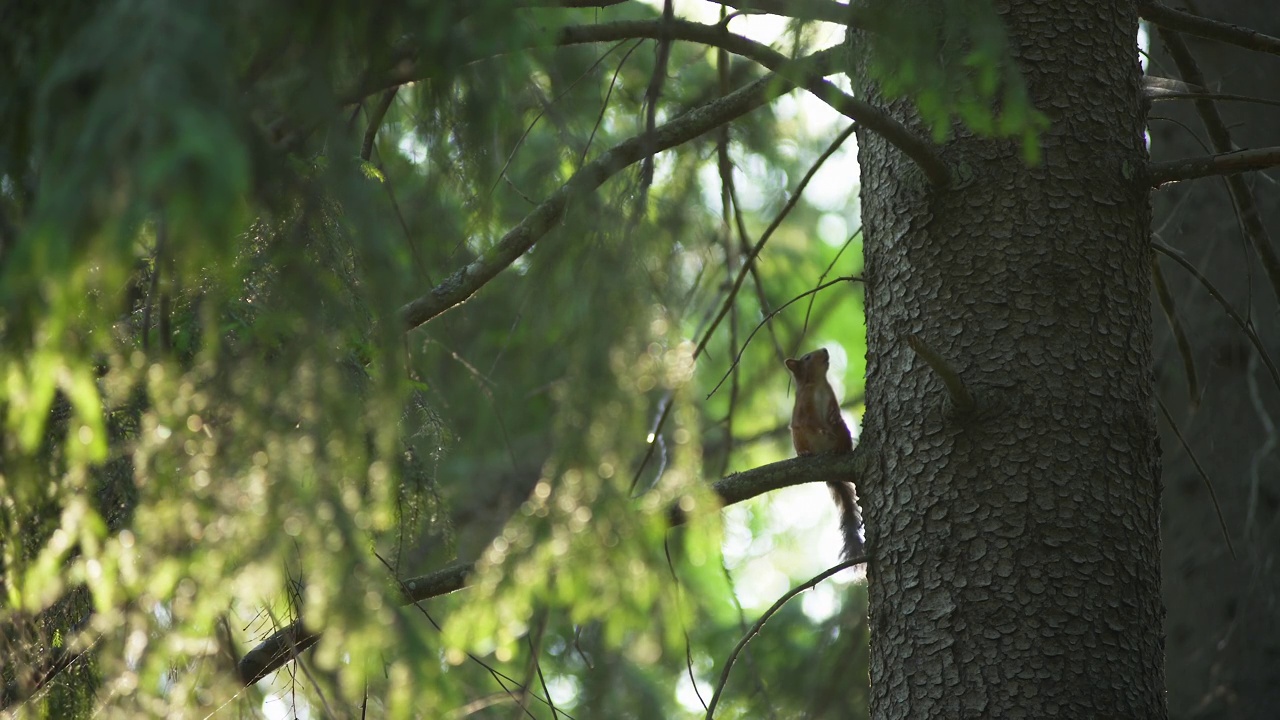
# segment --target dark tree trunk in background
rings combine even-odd
[[[1165,717],[1159,562],[1159,454],[1151,386],[1150,221],[1135,39],[1138,21],[1132,2],[1082,1],[1051,3],[1011,2],[1000,6],[1036,105],[1050,116],[1042,165],[1028,168],[1016,143],[983,140],[961,131],[943,152],[957,179],[949,189],[931,189],[919,169],[872,133],[859,134],[867,275],[868,377],[864,441],[879,456],[875,475],[861,487],[869,526],[873,718]],[[956,370],[978,402],[978,412],[964,417],[953,409],[941,381],[904,339],[914,333]],[[904,102],[888,109],[910,123]]]
[[[1170,261],[1162,264],[1193,352],[1203,399],[1198,409],[1191,411],[1182,361],[1166,322],[1157,314],[1155,352],[1159,392],[1204,469],[1212,479],[1239,557],[1231,558],[1205,484],[1173,433],[1162,424],[1166,489],[1163,504],[1164,563],[1170,717],[1179,718],[1271,719],[1280,715],[1280,496],[1277,492],[1280,464],[1276,436],[1280,423],[1280,396],[1251,344],[1198,283]],[[1272,358],[1280,358],[1278,303],[1244,238],[1223,178],[1179,184],[1155,195],[1156,237],[1181,251],[1242,314],[1250,317]],[[1280,98],[1280,58],[1187,37],[1186,42],[1214,91]],[[1190,102],[1159,102],[1150,113],[1154,160],[1165,160],[1203,154],[1207,143],[1203,123]],[[1218,107],[1238,148],[1273,145],[1280,109],[1262,105],[1220,102]],[[1275,35],[1280,34],[1280,15],[1275,4],[1244,0],[1221,0],[1201,6],[1206,15]],[[1264,225],[1274,240],[1280,232],[1280,196],[1274,171],[1240,176],[1252,190]],[[1179,70],[1157,35],[1152,40],[1152,74],[1178,79]]]

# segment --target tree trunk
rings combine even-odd
[[[1280,426],[1280,395],[1247,338],[1194,278],[1166,259],[1163,271],[1194,358],[1201,398],[1197,409],[1188,402],[1185,369],[1167,323],[1157,314],[1155,356],[1159,392],[1200,464],[1211,478],[1237,554],[1232,558],[1203,478],[1168,426],[1162,426],[1168,492],[1163,499],[1165,601],[1168,611],[1168,695],[1171,718],[1275,719],[1280,703],[1280,616],[1274,607],[1280,592],[1279,456],[1275,452],[1276,428]],[[1270,289],[1241,230],[1224,178],[1178,184],[1155,195],[1158,238],[1182,252],[1244,317],[1249,317],[1272,358],[1280,358],[1280,331],[1276,296]],[[1213,90],[1270,98],[1280,97],[1280,77],[1275,60],[1231,45],[1184,38]],[[1161,102],[1152,109],[1150,126],[1154,160],[1170,160],[1204,154],[1206,143],[1203,123],[1191,101]],[[1238,148],[1275,145],[1277,108],[1249,103],[1218,102],[1218,108]],[[1243,0],[1222,0],[1201,5],[1209,16],[1274,35],[1280,34],[1280,20],[1274,4]],[[1252,190],[1262,223],[1276,243],[1280,228],[1280,195],[1265,174],[1239,176]],[[1181,77],[1158,34],[1152,33],[1152,75]]]
[[[1042,137],[1043,163],[1028,168],[1017,143],[978,138],[959,128],[942,152],[956,179],[946,189],[931,188],[917,167],[871,132],[859,134],[867,277],[868,371],[864,441],[877,458],[875,474],[862,487],[869,531],[872,709],[873,718],[1165,717],[1159,562],[1159,458],[1151,384],[1150,223],[1134,4],[1101,0],[1048,3],[1020,0],[999,5],[1034,103],[1053,123]],[[913,334],[957,372],[977,403],[967,414],[951,399],[940,377],[906,341]],[[866,86],[857,92],[918,128],[907,102],[884,103]],[[866,78],[866,58],[855,76]]]

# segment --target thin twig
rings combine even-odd
[[[706,347],[716,328],[734,302],[737,294],[751,266],[767,242],[798,202],[809,183],[828,158],[853,134],[855,126],[851,125],[838,135],[802,178],[784,206],[776,215],[744,260],[743,265],[720,308],[692,355],[696,359]]]
[[[1164,418],[1170,427],[1184,451],[1190,459],[1207,488],[1220,525],[1221,530],[1232,558],[1236,560],[1236,556],[1229,532],[1215,491],[1212,482],[1182,434],[1173,418],[1157,392],[1156,397],[1157,404]]]
[[[753,245],[749,239],[740,203],[738,199],[735,186],[731,183],[730,190],[735,226],[737,226],[740,249],[743,257],[751,255]],[[747,265],[761,314],[769,312],[772,308],[765,289],[765,284],[760,275],[758,262],[752,262]],[[774,346],[775,356],[780,364],[787,356],[775,328],[771,323],[768,327],[770,338]]]
[[[1192,349],[1183,327],[1177,316],[1175,302],[1164,278],[1157,257],[1152,256],[1150,262],[1153,280],[1159,302],[1175,340],[1182,361],[1187,382],[1191,409],[1199,406],[1200,394]]]
[[[865,554],[841,563],[821,573],[783,595],[764,613],[737,644],[726,661],[705,716],[707,720],[712,720],[715,709],[721,697],[731,670],[738,656],[749,642],[760,632],[767,620],[775,614],[789,601],[800,593],[813,587],[830,577],[844,570],[867,562]]]
[[[368,162],[371,156],[375,140],[383,120],[399,89],[399,86],[394,86],[385,91],[371,112],[368,123],[362,142],[360,156],[363,161]]]
[[[633,495],[638,482],[642,475],[656,448],[662,444],[661,430],[674,404],[674,393],[668,392],[661,403],[661,410],[647,439],[648,441],[645,455],[635,473],[629,488],[629,493]],[[665,468],[665,462],[660,465],[656,477],[660,477]]]
[[[725,270],[731,282],[734,277],[734,261],[736,256],[734,240],[734,230],[731,224],[731,218],[737,218],[738,237],[749,255],[751,249],[746,246],[746,231],[737,202],[733,179],[733,166],[729,152],[729,135],[727,126],[721,128],[717,144],[718,167],[721,183],[721,228],[725,259]],[[730,441],[722,455],[718,474],[722,475],[727,470],[732,450],[733,423],[737,407],[740,385],[740,375],[735,372],[732,377],[723,430]],[[738,346],[738,330],[739,320],[737,303],[732,303],[729,319],[729,353],[736,353]],[[722,92],[727,92],[728,74],[727,53],[721,49],[717,51],[717,68],[719,73]],[[743,268],[753,268],[755,264],[744,260]],[[757,282],[757,290],[763,290]],[[762,303],[761,311],[767,311]],[[722,16],[726,12],[722,6]]]
[[[156,221],[156,240],[152,258],[152,269],[148,291],[145,300],[142,325],[142,348],[144,355],[148,355],[150,351],[152,312],[153,303],[158,302],[158,291],[159,283],[162,272],[166,233],[164,221],[162,217]]]
[[[1188,261],[1170,247],[1158,242],[1152,242],[1154,249],[1173,260],[1199,281],[1206,290],[1243,332],[1257,351],[1268,369],[1275,386],[1280,390],[1280,373],[1253,327],[1251,323],[1246,321],[1230,304],[1211,282]]]
[[[498,174],[498,178],[490,188],[489,192],[491,196],[499,183],[501,178],[505,177],[508,168],[527,137],[546,112],[546,108],[542,108],[530,122],[512,148]],[[578,77],[554,98],[548,104],[553,106],[589,75],[611,54],[626,42],[621,41],[609,48]],[[615,72],[614,78],[616,82],[617,73]]]
[[[911,348],[933,371],[942,381],[956,410],[962,414],[971,412],[975,406],[974,398],[957,372],[944,358],[916,334],[907,334],[905,339]]]
[[[407,331],[419,326],[467,300],[485,284],[526,252],[559,222],[572,198],[593,191],[614,175],[649,153],[674,147],[760,107],[788,90],[787,83],[778,82],[777,76],[768,75],[724,97],[695,109],[665,124],[656,130],[652,139],[634,137],[620,143],[585,165],[571,178],[512,229],[491,249],[471,263],[457,270],[429,292],[402,307],[400,313],[402,327]]]
[[[740,361],[742,356],[754,335],[775,316],[797,301],[835,285],[844,282],[862,282],[863,278],[856,276],[843,276],[822,284],[791,299],[778,308],[767,314],[757,325],[748,336],[725,374],[707,396],[708,399],[717,391]]]
[[[673,0],[664,0],[660,24],[660,30],[655,51],[655,60],[650,82],[644,97],[645,112],[644,129],[646,135],[651,135],[656,125],[657,109],[667,75],[667,70],[672,42],[672,37],[667,30],[674,19],[674,11]],[[653,154],[648,154],[641,162],[639,187],[635,197],[638,204],[644,203],[653,178]]]
[[[1264,225],[1253,193],[1244,179],[1234,174],[1246,170],[1261,169],[1257,163],[1266,163],[1265,167],[1280,165],[1280,148],[1276,147],[1232,153],[1236,149],[1229,132],[1213,100],[1199,99],[1194,102],[1214,150],[1218,155],[1210,166],[1221,169],[1213,174],[1227,174],[1227,186],[1239,212],[1244,232],[1259,258],[1276,297],[1280,301],[1280,260]],[[1206,86],[1206,81],[1194,57],[1181,36],[1172,30],[1162,29],[1159,35],[1185,82],[1202,87]]]
[[[618,77],[629,58],[642,44],[644,40],[637,40],[621,59],[615,69],[595,122],[584,146],[578,164],[579,170],[584,165],[591,146],[599,129],[603,123],[604,116],[608,109],[610,100],[617,83]]]
[[[688,630],[683,621],[683,614],[678,612],[677,615],[680,619],[682,632],[685,640],[685,657],[687,673],[692,687],[702,706],[706,709],[707,703],[703,698],[699,688],[693,666],[692,645]],[[680,594],[681,586],[671,555],[669,538],[664,536],[663,541],[664,553],[668,568],[672,578],[675,591],[677,608],[680,604]]]
[[[531,637],[529,640],[531,650],[534,660],[540,684],[543,692],[546,697],[546,703],[549,707],[553,716],[553,720],[557,720],[560,716],[560,712],[555,705],[544,675],[541,663],[538,658],[541,641],[547,625],[549,616],[549,612],[544,609],[542,620],[539,625],[539,629],[536,642]]]
[[[818,278],[819,283],[824,282],[827,277],[834,269],[839,260],[852,243],[862,232],[861,226],[859,229],[852,234],[848,238],[838,251],[835,256]],[[797,340],[797,351],[799,346],[799,340],[806,334],[809,323],[816,300],[816,296],[810,296],[810,301],[806,309],[805,317],[800,336]]]

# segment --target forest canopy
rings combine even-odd
[[[1066,110],[1034,107],[1001,16],[987,0],[929,0],[914,14],[893,3],[516,0],[295,3],[54,0],[5,6],[0,24],[0,403],[5,425],[0,453],[0,708],[35,717],[240,716],[537,717],[866,717],[869,686],[866,574],[824,572],[841,562],[837,515],[820,481],[865,460],[825,458],[780,463],[794,453],[787,425],[796,391],[783,360],[825,347],[841,415],[857,435],[866,393],[865,266],[854,127],[885,139],[933,188],[963,187],[974,168],[944,162],[939,147],[958,137],[983,139],[1029,168],[1045,163],[1044,133]],[[853,93],[851,52],[864,53],[874,98]]]
[[[311,707],[380,703],[390,715],[462,706],[479,693],[510,703],[604,709],[640,697],[656,717],[698,698],[671,685],[684,672],[706,697],[713,668],[759,610],[836,559],[835,522],[821,490],[732,510],[723,535],[708,480],[788,455],[785,357],[828,345],[849,418],[856,417],[864,351],[854,283],[861,261],[847,122],[743,52],[777,69],[842,40],[835,25],[740,16],[731,21],[767,38],[759,43],[726,31],[719,9],[666,24],[718,43],[662,40],[661,8],[636,2],[601,11],[527,7],[507,2],[317,5],[126,2],[29,4],[6,10],[3,134],[4,475],[5,700],[40,712],[189,713],[232,701],[250,715],[282,687],[300,690]],[[245,693],[234,665],[249,648],[301,618],[320,634],[311,668]],[[797,672],[841,604],[829,589],[818,604],[784,610],[750,672]],[[472,589],[423,607],[401,607],[401,581],[460,561],[478,561]],[[502,274],[457,308],[450,299],[419,320],[413,305],[487,263]],[[669,532],[667,507],[677,499],[696,521]],[[524,677],[533,657],[550,666],[539,687]],[[510,237],[524,228],[530,246],[510,257]],[[560,192],[555,218],[528,219]]]

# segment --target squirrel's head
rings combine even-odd
[[[829,365],[829,353],[825,348],[813,351],[797,359],[787,359],[785,363],[788,369],[798,382],[825,378]]]

